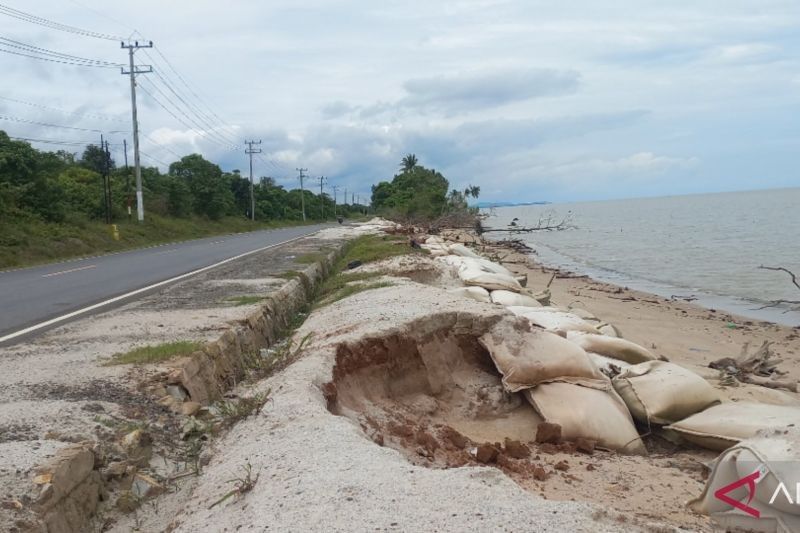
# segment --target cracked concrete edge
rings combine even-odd
[[[297,315],[313,298],[316,289],[328,276],[335,262],[345,250],[348,239],[336,244],[335,249],[316,262],[298,271],[299,276],[288,280],[278,289],[270,293],[259,308],[222,333],[217,340],[205,343],[202,349],[181,361],[176,368],[180,373],[180,382],[189,393],[190,400],[206,405],[220,398],[243,372],[242,355],[245,350],[257,350],[271,346],[281,338]],[[102,477],[96,469],[94,443],[88,442],[68,447],[58,453],[56,458],[36,468],[40,475],[36,477],[41,487],[35,510],[39,523],[26,523],[24,530],[29,531],[68,533],[82,531],[97,508],[99,501],[106,491]]]

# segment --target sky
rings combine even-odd
[[[274,0],[101,2],[97,0],[2,0],[1,6],[108,36],[104,39],[55,30],[0,14],[0,37],[61,53],[125,64],[128,56],[114,37],[154,41],[155,49],[136,52],[137,65],[153,65],[156,73],[139,75],[138,99],[144,164],[162,167],[188,153],[200,153],[226,170],[249,171],[243,141],[261,138],[263,153],[255,159],[255,176],[271,176],[290,189],[298,185],[296,168],[307,168],[309,177],[327,176],[329,185],[367,196],[373,183],[391,179],[405,153],[415,153],[421,164],[442,172],[455,189],[478,184],[484,201],[577,201],[800,186],[797,161],[800,145],[800,9],[796,0],[588,1],[432,0]],[[94,68],[46,62],[0,52],[0,127],[15,137],[69,141],[94,140],[102,129],[114,145],[116,161],[122,163],[122,139],[131,144],[130,81],[115,68]],[[54,128],[31,121],[83,129]],[[60,146],[33,143],[54,150]]]

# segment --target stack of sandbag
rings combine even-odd
[[[625,402],[634,418],[641,423],[663,425],[673,423],[692,415],[720,402],[719,394],[707,381],[690,370],[672,363],[655,360],[628,366],[612,379],[612,384],[617,392]]]
[[[487,350],[502,376],[504,386],[511,392],[522,392],[537,412],[548,422],[560,424],[564,439],[584,438],[594,440],[602,446],[629,453],[646,453],[626,405],[615,391],[609,379],[600,372],[583,349],[559,335],[533,327],[525,318],[508,317],[500,321],[478,340]]]
[[[709,515],[725,531],[765,531],[787,533],[800,531],[800,506],[797,493],[800,482],[800,430],[796,428],[775,430],[763,430],[757,435],[741,442],[726,451],[715,460],[702,495],[688,504],[696,512]],[[738,483],[738,487],[730,488],[733,483]]]
[[[636,364],[659,359],[645,348],[626,339],[611,337],[585,330],[573,329],[566,332],[567,339],[575,343],[587,351],[607,357],[615,359],[631,364]]]
[[[490,296],[490,292],[482,287],[471,286],[469,287],[461,287],[448,290],[448,292],[462,297],[485,303],[491,303],[492,301]]]
[[[435,236],[428,236],[425,240],[425,242],[420,245],[423,249],[427,250],[432,257],[440,257],[449,255],[449,247],[442,238]]]

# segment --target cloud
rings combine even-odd
[[[408,96],[398,102],[399,107],[411,108],[421,110],[443,111],[447,113],[464,112],[477,108],[488,109],[535,98],[568,94],[577,90],[580,80],[580,74],[574,70],[530,69],[522,71],[513,70],[454,76],[441,76],[413,79],[406,82],[404,86]]]
[[[321,108],[323,118],[330,119],[356,114],[360,119],[375,118],[383,114],[392,113],[403,116],[431,112],[449,116],[496,108],[509,104],[539,98],[565,95],[575,92],[580,85],[580,74],[573,70],[539,69],[516,69],[410,79],[403,83],[406,96],[394,102],[378,102],[368,105],[359,106],[340,101],[331,102]]]

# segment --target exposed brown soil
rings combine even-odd
[[[543,421],[521,395],[506,393],[489,355],[477,342],[480,331],[461,333],[443,329],[424,336],[422,341],[399,334],[364,340],[356,344],[338,346],[333,381],[323,387],[331,412],[355,420],[367,436],[377,444],[399,450],[411,463],[436,468],[486,465],[499,468],[524,488],[549,499],[593,502],[608,510],[616,519],[633,523],[656,522],[699,530],[711,530],[706,517],[695,515],[685,508],[684,502],[702,490],[704,472],[703,461],[711,460],[715,454],[696,449],[687,449],[652,436],[645,438],[650,453],[649,457],[629,456],[595,448],[592,441],[564,442],[555,437],[537,444],[537,427]],[[431,325],[437,323],[436,316],[430,318]]]

